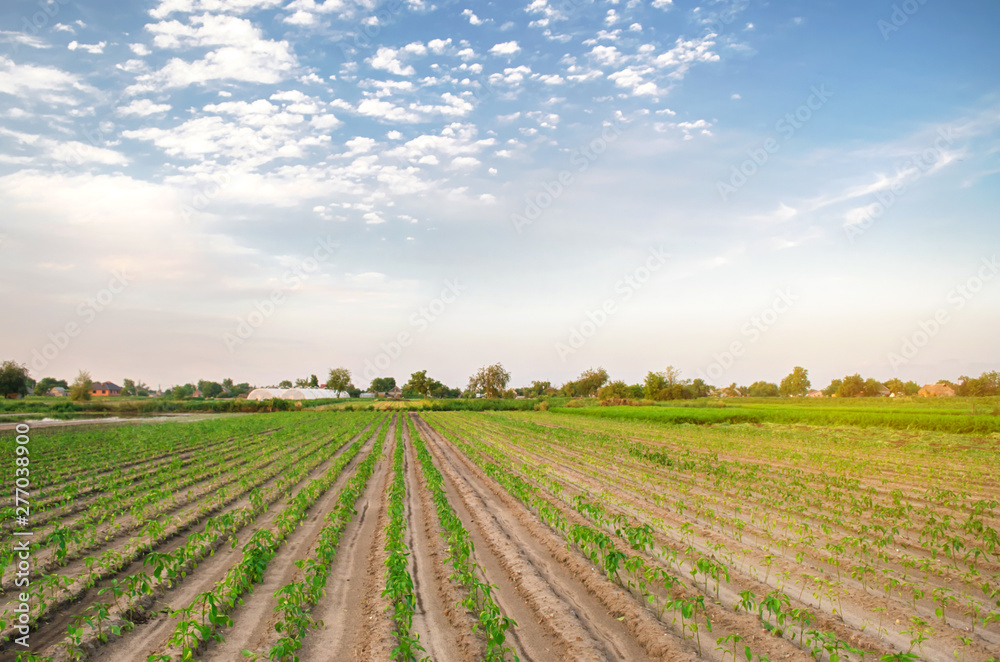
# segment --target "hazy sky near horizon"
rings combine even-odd
[[[484,363],[503,362],[519,386],[539,378],[559,384],[598,364],[630,384],[669,365],[714,384],[778,381],[798,364],[807,368],[816,388],[846,374],[933,381],[1000,368],[1000,250],[1000,40],[1000,4],[964,0],[852,1],[521,0],[517,2],[318,0],[15,0],[0,8],[0,283],[4,313],[0,356],[28,363],[33,377],[73,377],[80,368],[103,380],[141,379],[154,386],[227,377],[262,385],[346,366],[362,387],[377,373],[405,381],[417,369],[456,387]]]

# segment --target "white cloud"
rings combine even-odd
[[[432,39],[427,43],[427,47],[435,54],[440,55],[444,53],[447,48],[451,46],[452,42],[451,37],[445,40],[437,39]]]
[[[175,88],[207,83],[220,80],[230,80],[266,84],[276,84],[286,79],[288,74],[297,66],[297,61],[287,42],[277,42],[262,40],[239,47],[224,47],[209,53],[203,59],[191,62],[173,58],[159,71],[138,77],[136,84],[127,89],[126,93],[138,93],[152,91],[160,87]]]
[[[129,45],[130,50],[135,54],[141,57],[148,55],[152,52],[148,47],[143,44],[139,43],[133,43]]]
[[[374,57],[370,58],[369,62],[373,68],[387,71],[387,72],[403,76],[410,76],[415,73],[415,69],[409,65],[404,66],[399,58],[399,50],[387,47],[379,47]]]
[[[349,154],[362,154],[370,152],[376,144],[375,140],[369,137],[365,137],[357,136],[345,142]]]
[[[150,10],[150,15],[155,18],[161,19],[174,13],[191,13],[199,11],[221,13],[235,13],[239,14],[261,9],[276,7],[281,4],[281,0],[160,0],[158,6]]]
[[[316,14],[299,10],[292,14],[284,17],[282,20],[286,23],[299,26],[308,26],[315,25],[318,21]]]
[[[517,41],[509,41],[496,44],[490,48],[490,53],[497,55],[512,55],[520,51],[520,47]]]
[[[126,106],[121,106],[116,110],[119,115],[144,117],[168,111],[172,108],[169,104],[156,104],[149,99],[134,99]]]
[[[637,96],[656,95],[661,93],[655,82],[648,82],[644,80],[640,71],[628,67],[620,71],[611,74],[607,77],[614,82],[619,87],[630,88],[633,95]]]
[[[598,45],[593,47],[589,54],[599,65],[608,66],[617,66],[624,61],[624,57],[615,46],[608,46]]]
[[[715,43],[715,34],[711,33],[700,38],[685,41],[681,37],[676,40],[674,48],[656,57],[654,63],[656,67],[675,69],[670,76],[674,78],[682,78],[693,63],[700,62],[716,62],[720,60],[719,56],[711,50]]]
[[[418,114],[396,105],[390,102],[377,99],[370,98],[362,100],[358,105],[357,112],[363,115],[376,118],[386,122],[397,122],[413,123],[421,121],[421,116]]]
[[[6,57],[0,55],[0,93],[12,95],[24,98],[38,96],[43,103],[75,103],[75,99],[61,94],[72,90],[83,91],[92,91],[89,87],[80,82],[77,76],[52,67],[29,65],[20,65]]]
[[[454,170],[466,170],[478,167],[482,163],[475,157],[462,156],[453,158],[449,167]]]
[[[462,15],[466,17],[471,25],[476,26],[481,25],[485,22],[480,18],[470,9],[466,9],[462,11]]]
[[[81,50],[91,54],[102,54],[107,43],[106,41],[102,41],[96,44],[82,44],[74,40],[67,45],[67,48],[72,51],[77,50]]]
[[[310,125],[319,130],[329,130],[343,124],[342,121],[332,114],[315,115],[310,121]]]
[[[30,35],[24,32],[0,30],[0,37],[3,37],[2,41],[7,43],[26,46],[38,49],[46,49],[52,46],[36,35]]]

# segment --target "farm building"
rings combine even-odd
[[[91,395],[100,397],[117,396],[121,396],[121,387],[111,382],[92,382]]]
[[[395,386],[387,393],[388,397],[395,399],[400,399],[402,395],[402,391],[399,386]]]
[[[919,390],[918,395],[924,397],[951,397],[955,396],[955,390],[948,386],[941,384],[929,384],[924,386]]]
[[[373,393],[369,392],[363,392],[365,393],[361,393],[359,397],[365,399],[371,399],[376,397],[377,396]]]
[[[815,398],[819,398],[824,396],[823,392],[818,390],[812,390],[807,393],[806,397]]]
[[[269,400],[275,398],[289,400],[308,400],[342,398],[350,398],[348,393],[324,389],[304,388],[280,389],[258,388],[250,392],[247,396],[247,400]]]
[[[61,397],[66,397],[68,393],[66,389],[60,386],[57,386],[50,389],[48,395],[52,396]]]

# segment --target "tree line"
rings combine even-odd
[[[429,376],[426,370],[417,371],[400,387],[404,398],[534,398],[557,397],[663,401],[692,399],[710,396],[737,397],[794,397],[807,395],[813,389],[806,368],[797,366],[778,383],[760,380],[747,385],[713,386],[700,379],[682,379],[680,370],[671,365],[660,371],[649,371],[641,383],[629,384],[622,380],[612,380],[604,367],[586,369],[578,378],[555,387],[550,381],[532,381],[528,386],[510,387],[511,375],[500,363],[483,366],[471,375],[465,388],[453,388]],[[81,371],[72,383],[50,377],[33,381],[26,366],[13,361],[5,361],[0,366],[0,393],[5,397],[48,394],[57,386],[65,388],[72,400],[90,400],[93,385],[89,372]],[[234,398],[247,395],[254,387],[245,382],[236,384],[230,377],[221,381],[203,380],[173,386],[162,393],[154,392],[144,382],[125,378],[122,387],[122,396],[147,397],[157,395],[171,399],[206,398]],[[832,380],[821,392],[828,397],[873,397],[891,394],[902,396],[916,395],[922,386],[916,383],[895,378],[883,382],[855,374]],[[350,370],[344,367],[330,368],[325,385],[316,375],[278,382],[277,388],[324,388],[358,397],[364,392],[353,383]],[[1000,394],[1000,373],[992,370],[977,377],[961,376],[954,382],[943,379],[936,383],[950,386],[958,396],[987,396]],[[389,392],[398,385],[394,377],[377,377],[368,384],[366,390],[373,394]]]

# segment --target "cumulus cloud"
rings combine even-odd
[[[521,50],[517,41],[509,41],[496,44],[490,48],[490,53],[496,55],[507,56],[515,54]]]
[[[169,111],[172,107],[168,104],[157,104],[149,99],[135,99],[126,106],[122,106],[117,109],[118,114],[124,116],[132,116],[145,117]]]

